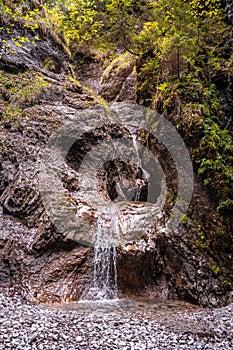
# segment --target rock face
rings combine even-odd
[[[29,38],[29,42],[22,46],[13,45],[10,34],[2,35],[5,42],[0,61],[0,67],[4,75],[15,73],[6,77],[14,79],[27,71],[34,72],[27,75],[29,82],[36,77],[44,78],[37,97],[29,99],[9,95],[3,79],[0,85],[0,151],[0,202],[2,209],[0,215],[0,285],[11,285],[22,292],[26,299],[34,302],[51,301],[78,300],[82,292],[91,280],[92,270],[92,249],[65,238],[55,227],[45,211],[39,192],[38,183],[40,154],[53,130],[65,120],[74,118],[79,111],[97,103],[94,97],[88,93],[69,76],[68,56],[63,47],[51,35],[41,35],[39,31],[40,41],[34,46],[31,32],[24,29],[23,35]],[[218,257],[215,250],[204,250],[199,246],[204,243],[193,223],[204,219],[215,221],[224,221],[215,211],[212,201],[204,191],[197,177],[189,215],[176,231],[168,236],[164,232],[156,231],[152,237],[144,236],[139,241],[119,248],[118,273],[120,292],[127,295],[135,294],[162,298],[175,297],[205,305],[217,306],[231,300],[231,285],[233,281],[231,253],[225,251]],[[74,156],[84,155],[92,146],[107,138],[109,133],[114,137],[131,137],[128,131],[112,124],[110,131],[106,128],[98,129],[98,124],[92,133],[86,132],[77,143],[67,162],[67,166],[63,174],[63,185],[70,193],[78,187],[76,172],[77,160]],[[135,82],[132,61],[128,60],[123,65],[115,62],[109,71],[105,72],[102,79],[101,95],[110,101],[133,100],[132,87]],[[175,191],[177,185],[171,170],[169,156],[160,146],[157,151],[164,167],[168,182]],[[16,117],[9,112],[9,106],[18,108]],[[14,35],[22,34],[20,26],[16,26]],[[125,74],[117,76],[118,68]],[[165,209],[169,212],[170,198]],[[154,148],[152,139],[150,149]],[[214,227],[210,222],[210,230]]]
[[[103,96],[105,100],[109,102],[113,101],[117,102],[128,101],[135,101],[136,76],[136,72],[135,74],[134,69],[135,64],[134,59],[130,54],[122,54],[110,64],[103,73],[100,83],[99,93]]]
[[[77,51],[73,58],[73,63],[75,66],[75,73],[79,82],[83,85],[94,91],[95,93],[99,94],[108,102],[135,101],[136,94],[135,94],[137,78],[134,68],[135,64],[135,59],[129,54],[123,54],[118,57],[109,64],[106,65],[104,58],[96,57],[95,53],[81,47],[77,47]]]
[[[145,237],[140,243],[139,247],[136,245],[128,246],[127,250],[123,250],[119,258],[118,273],[118,278],[122,291],[128,295],[136,293],[139,295],[146,295],[150,298],[158,297],[164,300],[171,298],[185,300],[207,306],[218,306],[222,304],[224,299],[230,301],[232,296],[230,282],[233,276],[232,269],[228,263],[232,259],[231,254],[227,253],[217,256],[214,253],[214,248],[211,252],[207,250],[201,251],[199,238],[195,231],[193,221],[200,220],[201,217],[207,219],[211,217],[216,220],[214,205],[204,191],[199,179],[195,176],[195,181],[191,206],[191,212],[186,224],[179,227],[170,234],[160,232],[156,232],[152,238]],[[216,264],[221,266],[221,273],[217,274],[214,268]]]
[[[233,5],[231,0],[225,0],[225,10],[228,16],[229,20],[233,23]]]
[[[75,73],[80,84],[86,86],[97,94],[100,88],[100,83],[101,77],[103,73],[104,67],[103,59],[96,57],[95,53],[81,47],[77,47],[76,52],[73,56],[72,62],[74,66]]]
[[[30,41],[21,47],[12,44],[12,35],[3,34],[4,48],[0,63],[0,67],[5,74],[15,73],[7,76],[8,79],[15,78],[18,74],[24,79],[23,72],[30,71],[33,79],[43,76],[44,86],[36,100],[31,99],[30,104],[17,101],[20,111],[16,117],[7,114],[7,106],[16,104],[11,95],[6,97],[5,86],[2,79],[0,86],[1,102],[2,106],[0,128],[1,141],[0,172],[0,200],[2,208],[1,215],[0,258],[1,262],[0,284],[6,285],[10,283],[21,290],[27,299],[34,301],[59,301],[67,299],[77,299],[84,287],[89,282],[91,270],[90,261],[91,252],[88,248],[77,244],[73,241],[65,242],[47,217],[40,199],[38,189],[39,155],[53,129],[69,115],[73,115],[77,109],[87,108],[93,102],[94,98],[83,91],[83,88],[67,77],[70,73],[67,61],[68,56],[60,44],[47,34],[45,40],[43,33],[38,32],[39,40],[35,47],[32,43],[32,34],[24,29],[22,34],[19,27],[15,26],[13,36],[24,34]],[[26,92],[28,99],[31,92],[28,85]],[[43,67],[45,62],[49,63],[49,69]],[[67,173],[67,184],[71,181]],[[31,78],[27,81],[31,83]]]
[[[228,81],[226,85],[225,84],[226,87],[225,94],[223,94],[223,101],[225,109],[225,111],[227,119],[226,128],[228,128],[231,132],[232,134],[233,130],[233,122],[232,118],[233,112],[233,97],[232,99],[233,93],[233,75],[231,72],[228,77]],[[233,24],[233,4],[231,0],[227,0],[223,3],[225,3],[225,11],[227,14],[228,19],[231,24]],[[228,44],[231,49],[228,53],[229,57],[232,53],[233,49],[233,27],[231,30],[231,36]]]

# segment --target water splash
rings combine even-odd
[[[113,214],[103,214],[103,212],[97,220],[97,224],[96,237],[94,248],[94,268],[93,279],[89,287],[84,292],[80,300],[94,300],[98,301],[118,298],[117,271],[117,251],[116,247],[118,242],[119,236],[119,229],[117,221]]]

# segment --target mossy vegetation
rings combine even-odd
[[[107,67],[103,74],[103,78],[109,78],[111,74],[118,75],[122,74],[122,72],[129,70],[131,70],[132,65],[134,65],[134,57],[129,53],[126,52],[118,56],[114,59],[111,62]]]
[[[40,73],[33,71],[29,71],[22,73],[15,74],[2,71],[0,71],[0,107],[1,105],[0,118],[1,120],[6,121],[14,120],[23,116],[23,109],[32,105],[40,103],[40,98],[43,92],[49,85],[49,84]]]
[[[59,29],[57,27],[54,20],[51,24],[50,22],[50,18],[41,2],[33,0],[22,0],[16,1],[0,0],[0,35],[8,35],[16,46],[21,47],[29,42],[35,46],[36,46],[38,42],[49,36],[57,44],[61,46],[68,56],[70,56],[70,52],[66,40]],[[4,46],[4,50],[11,51],[7,42],[4,38],[0,43]],[[20,26],[21,32],[26,34],[20,36],[16,34],[17,30]],[[28,36],[30,33],[30,40]],[[46,1],[44,3],[45,6]]]
[[[232,165],[233,159],[233,145],[231,132],[224,127],[224,111],[221,102],[221,97],[218,92],[216,86],[212,84],[207,87],[199,81],[194,80],[193,84],[185,78],[177,82],[167,83],[160,84],[154,97],[154,104],[160,113],[164,113],[174,124],[183,137],[189,149],[193,161],[194,167],[201,176],[210,193],[218,202],[218,210],[232,210],[233,189],[232,187],[233,173],[233,169]]]

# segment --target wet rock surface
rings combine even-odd
[[[102,75],[99,88],[99,93],[107,102],[116,101],[114,102],[131,101],[135,101],[136,78],[136,74],[134,71],[135,61],[133,57],[129,54],[125,54],[120,56],[111,63],[105,70]]]
[[[98,93],[100,88],[100,83],[101,77],[103,73],[104,68],[104,64],[103,59],[96,57],[96,54],[87,50],[86,50],[82,47],[77,47],[77,51],[74,55],[73,59],[73,63],[75,68],[75,73],[77,78],[81,85],[87,86],[88,88],[92,90],[96,93]]]
[[[225,10],[230,21],[233,23],[233,6],[231,0],[225,0]]]
[[[20,293],[27,299],[35,302],[42,301],[48,301],[53,302],[57,301],[76,300],[81,293],[85,285],[89,283],[91,268],[91,258],[89,248],[81,246],[72,241],[65,241],[58,236],[54,228],[44,227],[45,222],[41,221],[41,225],[45,233],[40,237],[40,229],[34,227],[30,229],[21,223],[19,219],[5,215],[1,215],[0,220],[1,237],[0,242],[1,253],[0,258],[0,276],[1,286],[6,286],[13,285],[16,290],[20,290]]]
[[[157,304],[137,303],[134,309],[122,310],[114,310],[106,312],[99,310],[84,312],[77,311],[70,306],[68,310],[50,309],[40,306],[31,305],[22,301],[18,295],[8,290],[0,291],[0,349],[11,349],[22,350],[37,349],[46,350],[57,349],[61,350],[65,349],[84,350],[105,349],[134,350],[141,349],[150,350],[184,349],[188,350],[192,349],[229,350],[233,347],[233,305],[214,310],[200,309],[191,305],[179,303]]]

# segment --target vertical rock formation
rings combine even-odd
[[[233,4],[231,0],[225,0],[225,10],[229,19],[233,25]]]

